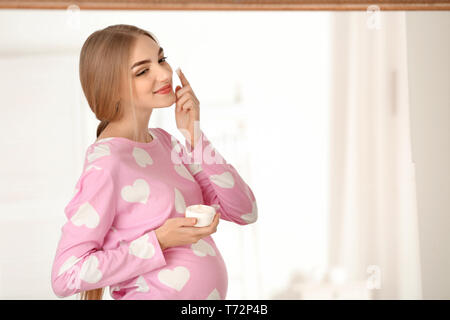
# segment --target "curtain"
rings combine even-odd
[[[333,67],[331,100],[330,141],[329,260],[330,270],[338,270],[342,281],[364,281],[373,299],[422,299],[420,271],[417,206],[415,188],[414,164],[411,155],[407,68],[405,12],[378,12],[376,18],[360,12],[332,13]]]

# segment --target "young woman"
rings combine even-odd
[[[182,86],[172,90],[172,70],[156,37],[146,31],[130,25],[114,25],[92,33],[85,42],[80,53],[80,81],[90,107],[100,122],[97,132],[97,140],[87,148],[83,170],[77,183],[74,196],[64,209],[68,221],[62,226],[51,275],[52,287],[58,298],[80,293],[82,299],[101,299],[104,287],[109,286],[113,299],[225,299],[228,283],[226,265],[211,235],[216,231],[220,218],[243,225],[257,221],[257,208],[254,194],[232,165],[227,163],[206,137],[200,127],[200,104],[184,74],[177,71]],[[149,128],[149,120],[153,109],[169,107],[175,103],[175,123],[186,139],[186,147],[162,128]],[[196,219],[184,217],[186,207],[195,204],[213,205],[218,211],[211,225],[204,227],[195,227]]]

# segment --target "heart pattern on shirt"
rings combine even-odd
[[[171,136],[171,141],[172,149],[176,151],[178,153],[182,152],[181,151],[181,148],[179,143],[175,137]]]
[[[109,146],[105,144],[101,144],[94,146],[94,151],[88,154],[87,156],[88,162],[91,162],[99,158],[110,155],[111,154]]]
[[[178,165],[174,165],[174,168],[177,173],[181,176],[187,179],[193,181],[191,182],[195,182],[195,180],[194,178],[189,171],[185,166],[184,164],[176,164]]]
[[[100,217],[96,210],[95,209],[89,202],[86,202],[79,206],[79,207],[75,214],[70,218],[70,220],[74,225],[79,226],[85,225],[88,228],[92,228],[92,229],[97,227],[100,221]]]
[[[122,188],[121,193],[122,199],[128,202],[139,202],[145,204],[147,203],[147,200],[150,193],[150,188],[147,182],[143,179],[136,179],[133,185],[126,186]]]
[[[256,221],[258,217],[258,211],[256,201],[252,201],[252,212],[250,213],[245,214],[241,216],[242,219],[248,223],[252,223]]]
[[[60,275],[69,269],[78,262],[82,258],[78,258],[75,256],[70,256],[63,264],[60,268],[59,271],[58,276]]]
[[[137,285],[136,291],[141,292],[147,292],[149,291],[149,287],[147,283],[143,277],[144,276],[139,276],[135,284],[136,285]]]
[[[155,253],[155,249],[152,243],[148,242],[149,238],[149,235],[150,234],[146,233],[130,243],[129,249],[129,253],[140,258],[145,259],[149,259],[153,257]]]
[[[132,154],[135,160],[138,165],[145,168],[147,165],[151,165],[153,164],[153,160],[149,154],[143,149],[142,148],[134,147]]]
[[[209,177],[212,182],[219,186],[223,188],[233,188],[235,182],[233,176],[231,172],[227,171],[226,171],[221,174],[212,175]]]
[[[203,170],[202,169],[202,168],[200,164],[192,163],[193,164],[189,164],[189,168],[192,175],[194,175]]]
[[[80,279],[90,283],[97,283],[102,277],[102,272],[98,269],[99,265],[99,261],[97,257],[94,255],[90,255],[87,259],[83,264],[81,268],[80,275]]]
[[[202,239],[201,238],[198,242],[191,245],[191,249],[194,251],[192,252],[198,256],[204,256],[208,255],[212,256],[216,256],[216,253],[214,249],[209,243]]]
[[[208,300],[221,300],[220,294],[216,288],[208,295],[209,296],[205,299]]]
[[[166,268],[162,270],[158,273],[158,278],[161,283],[180,292],[190,278],[190,272],[186,267],[182,266],[176,266],[173,270]]]
[[[175,198],[175,208],[177,212],[181,214],[185,214],[186,208],[186,204],[183,196],[181,192],[176,188],[174,188]]]
[[[94,165],[95,164],[90,164],[92,165],[87,166],[85,170],[85,172],[86,172],[91,169],[94,168],[98,170],[102,170],[102,168]]]

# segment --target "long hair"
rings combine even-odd
[[[131,80],[131,75],[128,71],[128,64],[131,51],[134,46],[139,35],[146,35],[159,44],[155,36],[151,33],[135,26],[123,24],[116,24],[96,31],[89,36],[84,43],[80,52],[79,71],[80,80],[83,91],[90,108],[93,112],[97,119],[101,121],[97,128],[97,138],[106,127],[110,121],[121,119],[124,113],[124,107],[121,103],[121,98],[120,94],[127,91],[125,89],[128,81],[128,92],[131,103],[134,116],[136,121],[136,114],[133,99]],[[80,297],[81,300],[101,300],[103,295],[104,288],[99,288],[81,292]],[[135,136],[137,136],[136,127],[135,125]]]
[[[110,121],[119,119],[123,116],[124,112],[120,94],[126,86],[128,81],[128,90],[129,98],[133,106],[132,110],[135,117],[136,117],[133,99],[131,80],[131,75],[128,71],[128,63],[131,50],[134,46],[139,35],[146,35],[159,44],[157,38],[150,32],[132,25],[120,24],[116,24],[94,32],[87,38],[81,49],[79,67],[79,72],[81,85],[89,106],[95,115],[97,119],[101,121],[97,128],[97,138],[110,122]]]

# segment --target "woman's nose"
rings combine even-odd
[[[172,73],[169,68],[166,67],[168,66],[159,65],[155,71],[155,72],[157,75],[157,80],[161,82],[162,82],[166,79],[170,79],[172,75]]]

